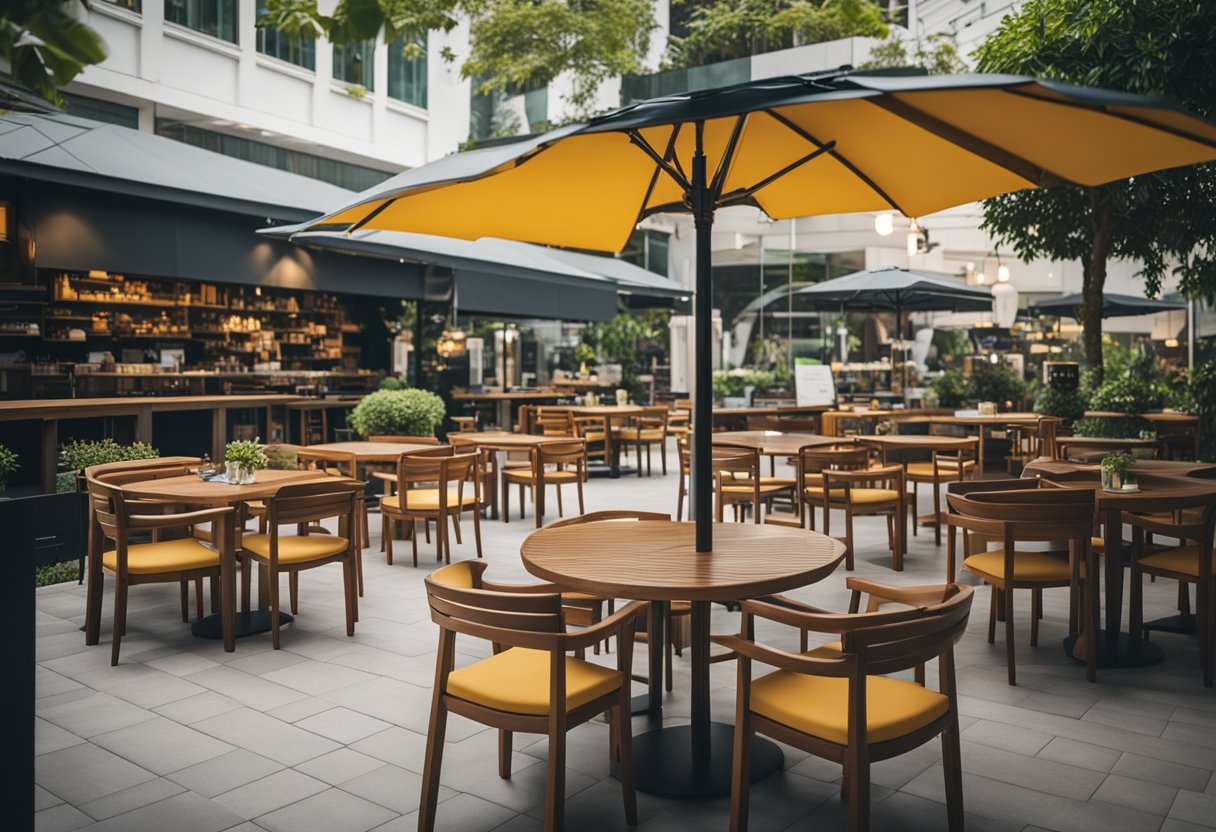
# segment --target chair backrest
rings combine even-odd
[[[112,481],[112,477],[122,477],[131,472],[138,471],[142,472],[169,469],[174,471],[174,476],[186,473],[186,469],[201,464],[201,459],[197,457],[168,457],[140,460],[131,460],[99,464],[85,469],[83,473],[86,478],[92,478],[104,481]],[[125,482],[139,481],[136,479],[126,479]],[[153,479],[149,475],[144,479]]]
[[[407,452],[399,457],[397,469],[397,480],[399,503],[401,510],[409,510],[410,492],[412,487],[423,486],[439,489],[439,507],[446,507],[449,485],[458,484],[458,498],[463,500],[465,484],[470,483],[476,498],[480,501],[484,456],[480,450],[476,449],[457,454],[452,446],[442,446],[434,450]],[[434,505],[427,505],[430,510],[434,510]]]
[[[625,509],[623,510],[603,510],[556,520],[546,524],[548,528],[555,528],[604,521],[618,521],[622,522],[637,521],[670,521],[671,515],[662,513]]]
[[[942,601],[933,605],[890,612],[864,613],[859,615],[873,617],[874,625],[850,629],[842,634],[842,653],[858,655],[860,672],[869,675],[884,675],[912,668],[948,652],[964,636],[974,595],[973,587],[952,583],[943,587]]]
[[[1009,478],[997,480],[971,480],[963,482],[952,482],[947,485],[947,494],[966,495],[987,492],[1005,492],[1025,490],[1033,491],[1039,489],[1039,483],[1036,478]]]
[[[753,448],[716,443],[711,448],[711,470],[716,479],[720,479],[724,475],[736,476],[742,474],[747,478],[758,478],[760,465],[759,451]]]
[[[371,442],[394,443],[420,444],[435,445],[440,444],[439,439],[433,436],[388,435],[370,435],[367,440]]]
[[[534,423],[543,436],[568,437],[575,435],[575,426],[573,413],[569,410],[564,408],[548,408],[540,407],[535,414]]]
[[[667,429],[670,415],[670,411],[665,406],[647,406],[642,408],[642,412],[637,417],[637,421],[639,426],[652,429],[658,428]]]
[[[864,470],[872,464],[874,449],[868,446],[842,442],[839,446],[804,446],[798,450],[798,467],[802,474],[817,473],[827,470]]]
[[[304,457],[305,464],[310,468],[321,470],[337,475],[354,477],[358,469],[357,457],[354,453],[331,451],[307,451]]]
[[[538,443],[536,452],[537,464],[540,468],[546,465],[555,465],[562,467],[569,465],[583,466],[586,462],[586,439],[582,438],[551,441]]]
[[[352,519],[356,496],[365,486],[363,482],[332,479],[311,482],[285,485],[279,488],[272,497],[266,499],[268,526],[272,536],[277,535],[277,526],[289,524],[305,524],[336,517],[348,522]]]
[[[1053,541],[1089,539],[1092,535],[1096,504],[1094,491],[1090,489],[1021,489],[1012,491],[977,491],[970,494],[947,493],[947,503],[952,513],[981,522],[968,525],[974,531],[1015,541]]]
[[[437,570],[424,579],[433,621],[444,630],[484,638],[497,644],[545,649],[553,647],[557,640],[536,637],[542,634],[557,634],[564,631],[561,595],[557,592],[524,593],[489,591],[481,588],[481,576],[485,564],[466,565],[470,562],[460,562]]]

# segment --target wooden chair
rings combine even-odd
[[[780,599],[743,601],[741,635],[713,637],[738,655],[738,667],[730,829],[734,832],[746,832],[748,827],[751,735],[763,734],[843,766],[842,797],[849,801],[849,830],[863,832],[870,827],[870,765],[894,757],[941,736],[949,830],[961,832],[964,824],[957,693],[953,647],[964,635],[973,598],[973,588],[949,583],[927,597],[925,586],[906,608],[856,614],[859,591],[855,584],[851,615],[840,615],[789,607]],[[840,635],[840,645],[819,653],[794,654],[762,644],[752,637],[756,617],[811,631]],[[885,675],[918,666],[938,658],[939,691]],[[778,668],[763,677],[752,679],[752,661]],[[884,597],[899,597],[901,589],[882,587]]]
[[[765,476],[761,472],[761,459],[759,451],[753,448],[715,442],[711,450],[711,461],[717,499],[717,522],[723,522],[724,506],[731,505],[735,507],[736,522],[739,518],[741,508],[745,513],[747,505],[753,507],[753,522],[761,523],[761,506],[767,507],[767,513],[771,515],[773,501],[778,498],[789,498],[791,505],[796,501],[796,479]]]
[[[307,454],[309,467],[323,470],[329,475],[358,480],[360,474],[357,456],[353,453],[346,453],[334,451],[312,451]],[[358,591],[361,598],[364,593],[364,586],[362,562],[362,551],[370,545],[369,516],[365,492],[361,492],[356,495],[358,521],[357,530],[358,535],[356,556]],[[293,582],[290,591],[293,615],[296,611],[297,588],[295,581],[297,576],[294,572],[291,577]]]
[[[485,562],[465,561],[435,571],[425,579],[432,620],[439,626],[440,634],[424,764],[418,827],[423,832],[435,830],[441,767],[448,713],[454,713],[499,730],[499,777],[509,778],[514,732],[537,733],[548,736],[546,802],[543,821],[546,832],[563,829],[567,730],[608,711],[610,722],[609,757],[619,764],[626,823],[638,824],[630,718],[630,675],[633,627],[643,605],[637,601],[598,623],[571,634],[564,631],[562,597],[553,585],[525,586],[496,584],[482,580]],[[614,636],[618,645],[615,670],[565,655]],[[456,669],[456,634],[492,642],[494,655]]]
[[[1041,589],[1060,587],[1070,587],[1070,628],[1085,632],[1084,649],[1089,681],[1096,680],[1096,644],[1093,634],[1098,632],[1098,605],[1096,593],[1097,559],[1091,544],[1095,511],[1094,491],[1086,489],[1036,488],[1032,479],[1029,485],[1009,490],[971,489],[964,493],[960,487],[969,483],[949,485],[947,494],[949,535],[946,575],[953,575],[957,561],[955,528],[964,529],[964,568],[994,588],[989,615],[988,642],[994,643],[998,609],[1003,612],[1009,685],[1016,685],[1013,609],[1013,590],[1032,589],[1031,646],[1037,646],[1039,621],[1042,616]],[[1018,543],[1068,542],[1069,557],[1050,552],[1018,550]],[[979,551],[972,550],[973,534],[981,536]],[[986,550],[988,539],[999,543],[1001,548]]]
[[[912,529],[915,537],[921,518],[915,514],[918,502],[918,484],[925,483],[931,485],[933,497],[933,512],[928,518],[934,527],[935,544],[940,546],[943,518],[941,503],[941,485],[951,482],[962,482],[972,477],[975,469],[978,439],[970,439],[970,447],[956,450],[934,450],[928,462],[908,462],[904,464],[905,480],[912,485],[911,493]]]
[[[874,466],[874,449],[862,445],[849,448],[801,449],[799,469],[804,483],[807,474],[818,472],[823,485],[804,485],[802,498],[807,506],[811,525],[814,529],[814,507],[822,506],[824,519],[823,533],[830,536],[831,510],[843,510],[845,517],[846,570],[854,569],[854,518],[858,516],[885,516],[887,520],[888,543],[892,553],[892,566],[897,571],[902,571],[906,539],[906,499],[903,470],[901,465]]]
[[[1216,581],[1213,576],[1213,538],[1216,527],[1216,499],[1210,495],[1176,498],[1172,517],[1166,520],[1153,516],[1123,513],[1122,520],[1132,528],[1130,607],[1130,631],[1134,636],[1142,633],[1146,639],[1149,632],[1144,628],[1142,575],[1175,579],[1183,587],[1190,582],[1197,585],[1195,617],[1204,685],[1212,688],[1216,666]],[[1177,540],[1179,545],[1150,550],[1145,547],[1146,533]]]
[[[607,466],[610,462],[608,458],[608,436],[610,428],[608,419],[603,416],[574,416],[575,435],[586,440],[588,460],[598,459]]]
[[[563,516],[562,485],[572,483],[576,486],[579,515],[584,513],[583,483],[586,479],[586,439],[579,438],[566,440],[555,440],[538,444],[533,455],[533,465],[529,468],[515,468],[503,469],[501,473],[502,515],[505,523],[509,515],[510,484],[519,486],[520,518],[524,518],[524,494],[526,488],[532,492],[536,527],[540,527],[543,521],[546,486],[552,484],[556,491],[559,517]]]
[[[358,525],[356,499],[365,482],[320,481],[282,486],[273,497],[265,500],[268,532],[242,536],[238,553],[245,567],[242,572],[242,596],[245,608],[249,609],[251,568],[255,563],[259,568],[259,606],[270,610],[273,649],[280,649],[279,574],[285,572],[291,574],[336,562],[342,565],[347,636],[353,636],[358,613],[356,546]],[[338,534],[317,533],[313,530],[321,520],[338,519]],[[284,525],[297,525],[299,534],[282,535],[279,528]]]
[[[549,437],[576,437],[574,414],[568,408],[551,408],[539,407],[535,413],[534,424],[537,433]]]
[[[624,445],[633,444],[636,448],[638,477],[642,477],[642,450],[644,445],[646,451],[646,467],[647,475],[652,474],[651,457],[651,448],[657,445],[660,452],[663,476],[667,474],[666,462],[669,410],[665,407],[642,407],[642,413],[635,418],[632,425],[620,428],[616,438]]]
[[[472,512],[477,558],[483,557],[480,530],[480,518],[484,504],[482,496],[485,456],[480,450],[457,454],[451,446],[441,446],[431,451],[405,453],[400,456],[395,477],[396,492],[379,500],[382,519],[382,537],[385,542],[387,564],[392,565],[393,528],[396,523],[410,522],[413,565],[417,567],[418,549],[418,520],[423,521],[425,533],[429,536],[429,521],[436,522],[436,559],[450,562],[451,555],[447,521],[452,520],[456,543],[462,543],[459,519],[462,511]]]
[[[1158,421],[1154,423],[1158,448],[1157,455],[1159,459],[1172,460],[1177,459],[1198,460],[1199,431],[1197,422]]]
[[[233,554],[232,509],[227,507],[180,513],[138,513],[149,507],[147,502],[126,499],[116,482],[104,482],[90,476],[87,485],[91,519],[89,584],[86,619],[86,644],[97,644],[104,575],[113,575],[115,582],[111,664],[118,665],[121,640],[126,632],[128,592],[130,587],[138,584],[176,582],[182,586],[184,621],[187,617],[186,594],[189,581],[200,581],[199,612],[202,617],[201,579],[210,578],[214,587],[219,581],[222,558]],[[218,550],[191,535],[142,543],[131,543],[132,534],[173,529],[186,530],[206,521],[222,531],[215,536]]]
[[[456,427],[456,432],[475,432],[477,428],[477,418],[475,414],[471,416],[454,416],[450,418]]]

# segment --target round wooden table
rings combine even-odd
[[[620,461],[621,448],[614,431],[614,422],[642,415],[645,411],[641,405],[619,405],[571,406],[566,408],[576,417],[600,417],[604,419],[605,435],[605,459],[608,466],[609,477],[617,478],[623,473]],[[632,473],[633,469],[629,468],[625,473]]]
[[[499,472],[502,467],[499,454],[513,451],[526,451],[533,454],[537,446],[546,442],[561,441],[562,437],[557,437],[507,431],[483,431],[479,432],[448,433],[448,441],[455,446],[474,446],[494,453],[490,455],[490,471],[487,484],[486,500],[489,505],[491,518],[496,519],[500,516],[498,495],[499,491]]]
[[[762,430],[745,430],[743,431],[720,431],[712,433],[711,438],[714,444],[726,444],[754,448],[763,455],[774,456],[797,456],[801,448],[809,446],[823,447],[850,443],[851,439],[813,434]]]
[[[282,486],[334,478],[320,470],[262,470],[257,473],[255,482],[239,485],[200,480],[196,474],[128,483],[117,487],[127,497],[168,501],[194,506],[231,506],[246,501],[272,498]],[[198,637],[224,640],[225,651],[231,652],[235,649],[234,638],[269,631],[272,624],[268,610],[235,612],[236,562],[232,552],[221,556],[221,612],[217,615],[209,615],[195,621],[190,630]],[[289,613],[280,612],[280,624],[294,620]]]
[[[1130,470],[1137,475],[1140,490],[1136,492],[1105,491],[1101,486],[1100,466],[1054,460],[1046,463],[1035,461],[1026,466],[1023,476],[1041,476],[1065,487],[1094,490],[1098,509],[1103,516],[1103,587],[1105,594],[1105,625],[1097,644],[1097,663],[1102,668],[1140,667],[1160,662],[1165,657],[1160,647],[1136,634],[1122,632],[1122,617],[1125,561],[1123,553],[1122,512],[1170,512],[1180,498],[1210,494],[1216,500],[1216,481],[1190,475],[1197,469],[1193,463],[1156,462],[1147,467],[1137,461]],[[1074,635],[1065,641],[1065,649],[1074,656],[1079,654]],[[1177,475],[1166,474],[1176,465]]]
[[[296,453],[299,458],[323,458],[328,454],[344,454],[353,457],[357,464],[370,463],[396,462],[403,453],[434,449],[437,445],[414,443],[358,441],[346,441],[312,445],[298,448]]]
[[[857,437],[858,442],[878,446],[881,451],[881,460],[883,465],[887,465],[887,455],[889,451],[921,450],[926,451],[957,451],[974,450],[978,461],[980,441],[979,437],[959,437],[931,435],[910,435],[888,434],[886,435],[870,435]],[[918,526],[940,526],[944,521],[943,512],[933,512],[917,515],[915,507],[911,510],[914,515],[914,533]],[[940,536],[937,536],[937,545],[940,545]],[[915,502],[910,495],[909,500]]]
[[[635,738],[637,788],[654,793],[686,797],[720,796],[730,792],[733,727],[710,721],[709,659],[710,647],[710,603],[759,597],[818,582],[833,572],[844,557],[844,544],[816,532],[773,525],[715,524],[713,553],[695,552],[695,524],[674,521],[600,522],[541,529],[531,534],[520,547],[523,564],[531,574],[570,589],[607,597],[621,597],[651,601],[650,698],[653,711],[661,701],[663,605],[674,600],[691,600],[691,725],[658,728]],[[753,781],[781,768],[782,754],[775,744],[757,737],[751,754]]]

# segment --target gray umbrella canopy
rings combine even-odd
[[[858,272],[805,287],[795,291],[796,296],[809,299],[818,305],[865,311],[894,311],[900,318],[905,311],[986,311],[991,309],[992,297],[989,291],[971,288],[959,281],[896,267],[882,267],[876,269]]]
[[[1152,299],[1128,295],[1105,293],[1103,297],[1102,318],[1134,316],[1152,314],[1157,312],[1183,310],[1187,303]],[[1034,314],[1059,316],[1079,319],[1080,311],[1084,301],[1081,293],[1073,293],[1032,304],[1032,310]]]

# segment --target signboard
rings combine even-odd
[[[831,366],[819,364],[796,364],[794,368],[794,377],[796,393],[796,402],[798,406],[812,406],[821,405],[834,406],[836,402],[836,393]]]

